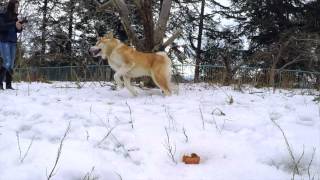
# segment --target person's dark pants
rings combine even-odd
[[[5,68],[1,66],[0,69],[0,90],[3,90],[3,83],[6,73],[6,69]]]
[[[0,42],[0,54],[3,60],[3,63],[0,70],[0,89],[3,89],[3,85],[4,77],[6,80],[6,89],[13,89],[12,86],[12,79],[14,64],[16,53],[16,43],[8,42]]]

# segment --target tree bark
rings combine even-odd
[[[225,85],[229,85],[231,82],[233,76],[233,72],[231,66],[229,56],[228,58],[227,54],[223,55],[222,56],[223,62],[225,66],[225,75],[223,80],[223,84]]]
[[[68,41],[66,45],[66,50],[69,56],[70,59],[72,56],[72,43],[73,29],[74,13],[75,8],[75,4],[74,0],[70,0],[70,2],[68,3],[70,3],[69,7],[70,9],[69,13],[68,28]]]
[[[44,0],[43,3],[42,12],[43,10],[43,17],[41,31],[42,31],[41,34],[41,49],[40,60],[40,64],[42,64],[42,62],[44,59],[44,58],[46,51],[46,42],[47,26],[48,20],[47,16],[48,12],[48,0]]]
[[[202,42],[203,26],[204,18],[204,14],[205,0],[202,0],[201,5],[201,11],[200,16],[199,29],[197,41],[196,58],[196,64],[195,68],[194,81],[197,82],[199,81],[200,71],[200,64],[202,60],[201,56]]]
[[[161,3],[161,9],[158,21],[156,26],[155,33],[156,31],[154,38],[155,45],[162,44],[163,38],[164,38],[167,25],[167,21],[168,23],[171,8],[172,0],[163,0]]]

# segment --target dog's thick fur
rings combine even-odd
[[[110,33],[104,37],[101,37],[96,44],[96,45],[90,48],[90,53],[96,57],[101,56],[103,59],[107,59],[110,66],[116,72],[114,78],[118,86],[122,86],[124,82],[124,84],[127,89],[134,95],[136,96],[137,94],[136,90],[132,87],[130,82],[131,78],[139,77],[144,76],[151,76],[155,84],[163,91],[165,95],[171,95],[172,92],[171,87],[171,61],[165,52],[150,53],[146,53],[140,52],[133,48],[126,45],[119,40],[113,37],[114,36]],[[124,79],[122,83],[121,77]]]

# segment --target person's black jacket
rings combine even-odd
[[[0,11],[0,41],[3,42],[13,42],[13,43],[17,42],[17,33],[21,32],[21,30],[18,30],[16,27],[16,21],[19,20],[15,17],[16,18],[10,18],[4,10]]]

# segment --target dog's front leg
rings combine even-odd
[[[131,93],[135,96],[139,95],[138,94],[137,92],[131,84],[131,78],[127,76],[123,76],[124,84]]]
[[[121,77],[122,75],[118,72],[117,71],[114,75],[114,79],[116,82],[117,88],[121,89],[122,88],[124,87],[124,84],[122,80],[121,81]]]
[[[124,80],[126,75],[134,66],[134,64],[129,64],[131,65],[127,64],[129,65],[125,65],[121,67],[120,68],[114,75],[114,79],[116,82],[118,87],[123,88],[123,84],[124,85],[129,89],[128,86],[129,85],[125,83],[127,82],[123,83],[123,81],[121,79],[121,75]]]

